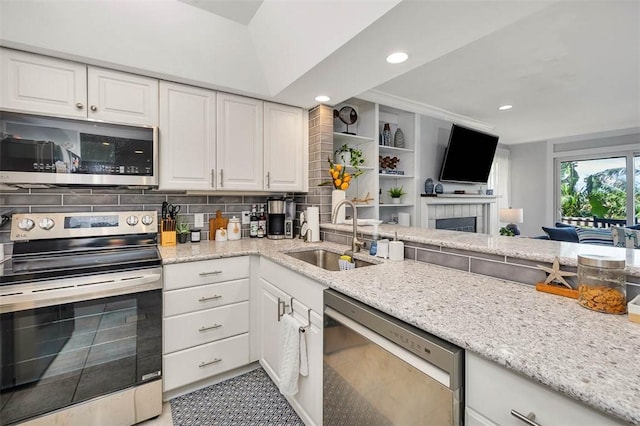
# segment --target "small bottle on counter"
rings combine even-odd
[[[259,221],[256,210],[256,205],[252,205],[252,209],[250,217],[250,238],[256,238],[258,237],[258,233]]]
[[[257,237],[260,238],[264,238],[266,234],[267,217],[266,216],[264,209],[264,205],[260,205],[260,212],[258,218],[258,224]]]
[[[370,255],[375,256],[377,253],[377,243],[380,238],[378,231],[378,224],[374,222],[373,227],[372,240],[370,248]]]
[[[626,283],[625,260],[596,255],[578,255],[578,303],[582,306],[600,312],[616,314],[623,314],[627,312],[626,293]]]

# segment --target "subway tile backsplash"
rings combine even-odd
[[[0,214],[12,210],[16,213],[75,212],[97,212],[138,210],[145,211],[155,211],[160,215],[162,203],[166,201],[181,206],[180,216],[184,217],[190,225],[194,227],[194,214],[199,213],[204,214],[203,240],[208,239],[208,219],[216,217],[216,211],[220,210],[224,217],[241,216],[241,211],[250,211],[253,204],[265,204],[269,197],[281,196],[285,194],[245,195],[196,195],[172,191],[162,191],[143,189],[121,189],[94,187],[90,188],[84,187],[60,187],[62,188],[35,189],[0,190]],[[0,243],[9,243],[10,223],[0,229]],[[293,196],[299,207],[307,203],[306,194]],[[249,237],[249,225],[242,225],[243,237]]]

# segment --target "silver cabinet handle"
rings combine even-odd
[[[222,325],[220,324],[215,324],[211,326],[203,326],[199,328],[199,332],[202,332],[210,330],[215,329],[222,327]]]
[[[216,271],[204,272],[200,272],[199,275],[200,276],[217,275],[222,273],[224,271],[218,270],[214,270]]]
[[[270,188],[270,172],[267,172],[266,178],[267,182],[266,188]]]
[[[207,362],[202,362],[199,364],[199,368],[201,368],[209,365],[216,364],[222,361],[222,359],[216,358],[214,360]]]
[[[80,110],[84,108],[84,105],[82,103],[78,102],[79,103],[75,103],[77,104],[75,105],[77,109],[81,109]]]
[[[215,173],[215,169],[211,169],[211,184],[212,188],[215,188],[215,179],[216,175]]]
[[[222,296],[220,295],[213,295],[215,296],[207,297],[202,297],[199,299],[197,300],[200,302],[205,302],[210,300],[214,300],[222,298]]]
[[[277,320],[280,321],[281,317],[285,315],[286,311],[286,309],[290,307],[291,306],[285,302],[287,301],[281,300],[278,296],[278,305]]]
[[[540,424],[536,422],[535,421],[536,417],[535,413],[531,412],[527,415],[526,416],[522,414],[517,411],[512,409],[511,411],[511,415],[531,426],[540,426]]]
[[[96,107],[98,106],[92,105],[91,105],[90,109],[92,112],[96,112],[98,108]]]
[[[223,181],[223,169],[220,169],[220,187],[222,188],[224,186]]]

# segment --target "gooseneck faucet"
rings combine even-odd
[[[337,215],[338,211],[342,205],[346,204],[351,207],[353,212],[352,245],[351,252],[355,253],[359,252],[364,243],[357,239],[357,209],[353,202],[347,199],[343,199],[338,202],[335,206],[332,212],[332,223],[336,224]]]

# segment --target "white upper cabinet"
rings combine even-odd
[[[263,175],[263,102],[255,99],[232,95],[219,93],[217,97],[217,158],[216,162],[217,186],[218,190],[229,190],[262,191],[264,186]]]
[[[158,125],[158,80],[120,72],[91,67],[81,64],[8,49],[0,49],[0,108],[31,113],[72,118],[88,118],[108,122],[135,125]]]
[[[0,108],[74,118],[87,118],[87,91],[86,66],[78,63],[61,60],[5,49],[0,49]]]
[[[210,190],[215,189],[215,165],[216,93],[210,90],[166,82],[160,82],[160,169],[159,190]]]
[[[110,122],[116,122],[139,125],[158,125],[158,80],[94,67],[88,67],[88,95],[89,105],[88,118]]]
[[[306,115],[302,109],[273,103],[264,102],[264,162],[265,182],[264,189],[268,191],[304,191],[308,190],[307,172],[308,168],[308,155],[306,131]]]

